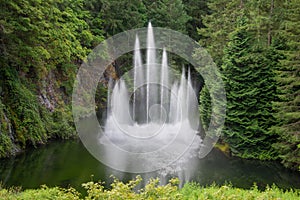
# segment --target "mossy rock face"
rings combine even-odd
[[[13,154],[14,145],[10,134],[11,130],[11,126],[10,122],[7,117],[5,112],[5,107],[0,98],[0,157],[6,157],[12,154]]]
[[[27,142],[29,142],[35,145],[43,142],[47,140],[46,134],[46,130],[45,130],[43,121],[40,115],[41,105],[38,103],[37,98],[26,86],[16,79],[17,80],[7,81],[7,85],[11,92],[6,94],[6,104],[11,114],[12,112],[11,118],[13,122],[13,127],[15,131],[16,135],[17,142],[19,142],[22,147],[25,147]]]
[[[51,138],[59,138],[66,139],[75,135],[75,129],[74,129],[70,106],[66,105],[59,97],[59,93],[54,92],[50,95],[57,95],[58,103],[56,103],[56,107],[52,109],[48,109],[39,98],[39,89],[27,79],[20,79],[17,74],[12,70],[1,70],[0,73],[4,78],[0,82],[3,92],[1,92],[0,101],[0,157],[6,157],[14,154],[21,149],[25,149],[28,145],[35,146],[46,143]]]
[[[4,134],[6,133],[1,132],[0,137],[0,157],[6,157],[12,154],[13,153],[12,149],[13,151],[13,144],[11,140],[8,135]]]

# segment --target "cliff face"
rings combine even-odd
[[[73,79],[76,69],[66,77],[57,69],[47,72],[43,79],[38,80],[29,76],[29,74],[21,74],[12,69],[5,68],[0,71],[1,78],[0,83],[1,88],[0,93],[0,157],[5,157],[16,154],[30,145],[37,146],[46,143],[48,140],[56,138],[61,139],[65,139],[75,136],[75,131],[73,125],[71,112],[70,97],[71,96]]]
[[[52,139],[68,139],[77,135],[73,124],[71,101],[74,81],[79,63],[70,65],[66,68],[61,68],[57,67],[46,72],[38,78],[30,72],[21,72],[11,68],[0,68],[0,158],[14,155],[23,150],[29,146],[37,146],[43,144]],[[95,98],[96,102],[95,109],[101,112],[106,105],[107,89],[108,79],[118,80],[118,76],[114,65],[109,65],[103,75],[100,79]]]

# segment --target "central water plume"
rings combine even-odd
[[[182,69],[181,76],[174,74],[168,64],[167,50],[163,47],[161,59],[161,62],[157,63],[157,53],[161,51],[156,51],[153,28],[149,22],[147,35],[146,63],[142,64],[142,56],[138,34],[136,37],[134,49],[133,65],[133,87],[132,98],[129,97],[129,90],[125,80],[122,78],[115,82],[109,93],[108,110],[108,114],[105,125],[105,137],[100,137],[100,142],[104,144],[109,142],[112,143],[120,149],[119,153],[111,155],[108,147],[105,156],[109,159],[115,159],[124,171],[137,172],[147,172],[156,170],[160,170],[162,174],[174,174],[181,177],[184,180],[188,180],[191,164],[188,164],[189,160],[196,155],[201,142],[200,138],[197,134],[199,125],[198,118],[199,115],[196,95],[192,86],[190,68],[187,73],[183,67]],[[128,152],[134,154],[134,156],[128,156]],[[111,81],[109,85],[113,85]]]

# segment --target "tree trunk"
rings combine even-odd
[[[240,8],[243,8],[244,6],[244,0],[240,0]]]
[[[269,17],[269,21],[268,36],[268,46],[270,46],[272,42],[272,18],[274,7],[274,0],[271,0],[270,11]]]

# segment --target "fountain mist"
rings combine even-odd
[[[184,67],[179,81],[174,75],[172,75],[168,65],[167,50],[163,49],[161,62],[157,63],[154,35],[151,23],[149,23],[147,36],[146,62],[143,66],[139,38],[137,35],[134,48],[133,69],[133,98],[130,102],[127,86],[122,78],[114,84],[112,92],[108,93],[110,101],[108,101],[108,116],[105,125],[105,135],[108,137],[100,137],[100,143],[105,144],[109,140],[125,152],[131,152],[135,153],[134,158],[128,157],[124,153],[109,155],[109,149],[106,150],[108,159],[119,159],[119,164],[129,171],[134,166],[139,166],[147,171],[159,170],[162,177],[173,175],[179,176],[183,180],[188,180],[192,164],[189,163],[192,157],[196,156],[199,147],[201,143],[200,137],[196,135],[198,124],[191,120],[194,116],[198,116],[198,106],[194,91],[192,87],[190,70],[189,68],[187,78]]]

